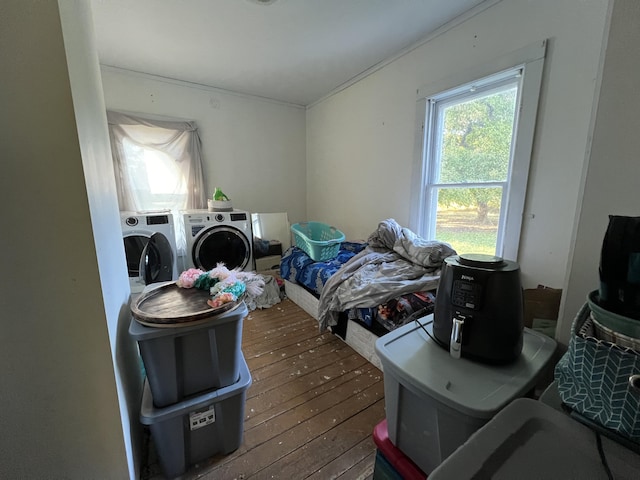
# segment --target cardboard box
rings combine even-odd
[[[548,287],[541,285],[534,289],[524,289],[524,323],[526,327],[531,328],[534,326],[534,319],[539,319],[557,321],[560,303],[562,295],[562,289],[557,289]]]

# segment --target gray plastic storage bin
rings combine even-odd
[[[594,431],[563,413],[541,402],[530,399],[517,399],[496,415],[489,423],[472,435],[466,443],[448,458],[429,476],[429,480],[453,480],[477,478],[498,480],[579,479],[606,479],[608,475],[598,452],[598,442]],[[613,479],[640,479],[640,455],[603,435],[601,435],[602,449]]]
[[[130,335],[137,341],[153,397],[155,406],[162,407],[176,403],[197,394],[234,384],[238,379],[242,356],[241,348],[243,319],[249,313],[244,301],[238,308],[193,326],[166,327],[166,325],[155,327],[144,326],[132,317],[129,329]]]
[[[556,346],[555,340],[525,328],[523,351],[518,360],[512,364],[501,366],[491,366],[461,358],[453,359],[447,350],[437,345],[414,321],[378,339],[376,343],[376,351],[381,359],[384,375],[386,414],[389,437],[393,444],[414,461],[427,475],[499,411],[515,398],[525,395],[534,387],[538,377],[551,359]],[[424,325],[432,319],[431,315],[420,320]]]
[[[145,382],[140,414],[141,423],[149,426],[162,469],[166,477],[173,478],[185,472],[187,468],[216,454],[228,454],[240,447],[242,440],[246,392],[252,381],[245,359],[241,357],[240,379],[232,385],[162,408],[154,408],[152,394],[148,382]]]

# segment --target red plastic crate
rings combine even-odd
[[[419,467],[390,441],[387,428],[387,421],[386,418],[375,426],[373,432],[373,438],[376,445],[385,458],[393,467],[404,480],[425,480],[427,476]]]

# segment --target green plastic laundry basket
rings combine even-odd
[[[345,235],[335,227],[321,222],[310,221],[306,222],[295,223],[291,227],[296,246],[306,252],[309,257],[316,261],[327,261],[336,257],[340,249],[340,245],[345,239]]]

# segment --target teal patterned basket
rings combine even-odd
[[[335,227],[319,222],[310,221],[298,223],[291,225],[291,230],[294,236],[295,244],[298,248],[302,249],[309,257],[315,261],[327,261],[336,257],[339,253],[340,245],[345,239],[345,235]]]
[[[633,379],[640,375],[640,351],[596,338],[596,331],[592,322],[590,307],[585,303],[573,323],[568,349],[556,366],[555,373],[559,393],[563,403],[582,416],[635,442],[640,444],[640,389]]]

